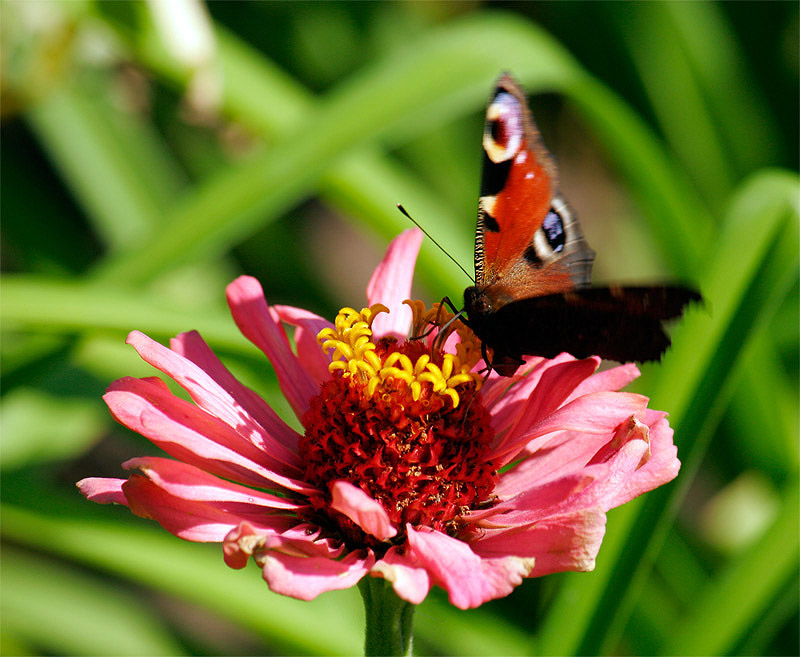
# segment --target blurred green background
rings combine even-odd
[[[557,575],[526,582],[509,597],[468,612],[456,611],[436,589],[415,613],[417,655],[638,654],[798,654],[798,3],[612,3],[336,2],[215,3],[49,2],[4,0],[0,5],[2,96],[2,541],[0,611],[2,655],[112,655],[355,654],[362,649],[363,618],[359,594],[351,589],[304,603],[271,594],[254,566],[235,572],[223,565],[221,547],[185,543],[123,509],[93,505],[81,499],[73,482],[88,475],[122,476],[120,462],[157,449],[113,423],[99,397],[117,376],[153,374],[122,342],[134,327],[162,341],[183,330],[198,329],[236,374],[290,418],[265,359],[239,335],[224,306],[224,286],[240,272],[258,276],[270,301],[302,306],[332,318],[338,307],[363,303],[367,278],[389,240],[409,224],[394,208],[398,201],[469,269],[478,193],[482,113],[494,79],[507,68],[525,85],[546,142],[559,160],[563,188],[597,254],[595,281],[685,280],[699,286],[708,302],[672,331],[674,346],[659,366],[646,367],[636,388],[670,413],[684,469],[674,483],[610,513],[607,536],[594,573]],[[418,264],[418,294],[430,302],[446,294],[457,300],[467,280],[427,242]]]

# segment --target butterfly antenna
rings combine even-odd
[[[405,215],[411,222],[421,230],[428,239],[432,242],[463,272],[464,272],[467,277],[474,282],[474,278],[465,270],[461,264],[457,261],[419,224],[405,209],[402,204],[398,203],[397,207],[401,213]]]

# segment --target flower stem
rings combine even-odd
[[[366,657],[388,656],[411,656],[412,625],[415,606],[403,600],[396,595],[390,583],[384,579],[366,576],[358,584],[365,605],[366,627],[365,652]]]

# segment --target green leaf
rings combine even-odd
[[[36,646],[46,654],[79,655],[181,655],[185,652],[166,629],[159,615],[145,605],[135,596],[110,588],[108,583],[69,566],[49,561],[9,546],[4,546],[0,572],[0,616],[3,635],[9,632],[25,639],[32,646]]]
[[[797,511],[800,500],[796,481],[782,495],[783,502],[779,516],[760,541],[729,564],[718,577],[709,582],[682,619],[677,624],[681,630],[670,634],[671,639],[664,647],[663,654],[725,655],[734,653],[737,642],[744,637],[760,616],[766,612],[782,588],[784,583],[796,569],[800,555],[800,527]]]
[[[57,87],[30,108],[27,117],[37,136],[91,220],[98,235],[113,250],[139,242],[153,232],[163,211],[183,186],[182,174],[151,126],[130,113],[123,113],[109,101],[111,80],[104,80],[79,78]]]
[[[414,654],[422,654],[463,656],[482,655],[529,655],[535,639],[529,633],[501,615],[491,613],[485,608],[463,611],[452,606],[441,593],[434,590],[419,607],[414,619]]]
[[[696,78],[693,62],[674,17],[687,10],[680,8],[671,9],[667,3],[642,3],[632,5],[630,12],[609,11],[620,23],[618,33],[627,45],[627,49],[640,76],[646,93],[668,142],[712,207],[720,207],[732,188],[734,176],[731,163],[720,142],[717,123],[706,107],[705,89]],[[700,22],[696,29],[707,30],[719,22],[705,12],[694,11],[694,18]]]
[[[753,336],[767,327],[797,275],[797,253],[793,246],[797,241],[796,176],[781,173],[764,173],[747,182],[735,197],[727,216],[715,255],[706,274],[707,284],[702,287],[714,316],[703,318],[700,311],[693,312],[674,333],[676,347],[664,362],[661,374],[654,388],[652,406],[669,409],[679,445],[683,450],[684,471],[674,495],[669,500],[669,489],[660,489],[647,495],[643,512],[622,554],[613,585],[626,594],[616,600],[605,600],[595,618],[595,629],[582,646],[590,650],[594,640],[603,635],[603,649],[608,650],[621,634],[651,563],[655,560],[668,523],[701,461],[711,437],[747,364],[744,354]]]
[[[62,556],[144,586],[173,595],[202,606],[265,637],[277,651],[292,654],[350,655],[359,653],[363,642],[362,630],[363,614],[356,590],[328,593],[311,602],[303,602],[271,593],[255,567],[249,567],[241,571],[233,571],[224,564],[221,546],[188,543],[161,531],[125,525],[121,523],[44,515],[5,505],[2,509],[4,536],[27,546]],[[309,631],[312,618],[314,631]]]
[[[193,329],[200,331],[205,338],[224,348],[243,353],[253,353],[228,315],[209,309],[199,313],[196,308],[182,308],[147,293],[135,293],[124,287],[101,285],[44,277],[20,275],[8,275],[1,278],[3,301],[2,316],[7,326],[20,325],[29,330],[73,332],[95,332],[104,330],[118,332],[121,341],[130,330],[141,328],[158,337],[171,337],[183,331]]]
[[[83,452],[107,425],[107,414],[98,400],[88,400],[75,397],[57,397],[32,388],[16,388],[3,396],[0,402],[0,433],[3,437],[0,453],[0,468],[13,468],[38,462],[63,459],[76,456]]]
[[[780,268],[776,276],[792,271],[792,255],[786,255],[777,261],[770,249],[782,229],[797,218],[796,198],[798,191],[798,180],[793,174],[777,171],[769,171],[754,176],[741,186],[732,200],[712,255],[708,261],[699,284],[705,300],[706,309],[699,308],[689,313],[673,333],[674,348],[665,358],[652,394],[653,403],[666,405],[673,418],[681,419],[691,401],[695,399],[700,382],[708,377],[708,370],[713,358],[718,357],[730,368],[732,356],[740,350],[742,340],[720,353],[722,336],[734,324],[734,316],[741,307],[749,286],[756,282],[763,290],[770,290],[779,280],[755,279],[759,269],[767,259]],[[751,313],[751,322],[755,319],[762,304],[758,300]]]
[[[721,3],[665,3],[660,6],[670,16],[665,20],[672,26],[676,40],[679,40],[706,102],[707,109],[723,142],[724,149],[732,161],[738,173],[752,173],[777,161],[780,150],[780,136],[771,110],[761,91],[761,86],[753,76],[747,64],[747,55],[732,28]]]

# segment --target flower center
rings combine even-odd
[[[336,318],[335,327],[321,331],[318,338],[324,350],[332,352],[331,379],[324,383],[303,419],[306,432],[300,443],[300,453],[306,465],[305,478],[320,491],[311,497],[312,517],[343,537],[351,545],[378,547],[379,543],[342,514],[330,509],[329,485],[340,479],[358,486],[383,506],[403,538],[405,523],[427,526],[452,535],[459,533],[459,517],[489,497],[497,479],[495,467],[485,459],[494,437],[489,415],[476,392],[482,380],[471,370],[480,358],[480,347],[471,332],[460,322],[447,323],[450,317],[437,307],[427,311],[421,302],[408,302],[414,313],[414,334],[423,337],[402,341],[389,337],[372,341],[372,320],[387,308],[379,305],[357,311],[345,307]],[[454,353],[445,353],[441,346],[453,330],[460,336]],[[423,335],[423,328],[433,323],[433,330]],[[441,334],[439,325],[448,325],[448,330]]]

